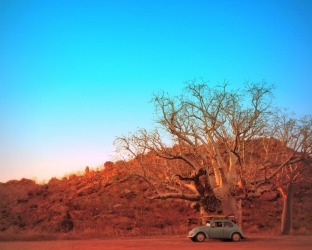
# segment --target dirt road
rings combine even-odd
[[[252,236],[247,239],[240,242],[224,242],[216,240],[207,240],[202,243],[195,243],[184,237],[160,237],[138,238],[129,238],[105,240],[91,240],[47,241],[23,242],[0,242],[0,250],[52,250],[56,249],[69,250],[119,250],[127,249],[162,250],[201,250],[205,249],[232,250],[274,250],[278,249],[289,250],[308,250],[312,249],[312,235],[308,236],[258,236]]]

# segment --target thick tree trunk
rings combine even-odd
[[[290,232],[292,228],[292,211],[293,193],[293,183],[290,183],[288,186],[287,191],[283,196],[283,208],[281,222],[281,234],[286,235],[288,235]]]
[[[228,198],[227,199],[222,201],[222,205],[224,214],[228,216],[234,216],[234,218],[236,222],[239,226],[242,226],[242,202],[241,200],[237,200],[236,198],[232,196],[228,196]]]
[[[230,192],[230,188],[224,185],[223,186],[223,187],[214,190],[217,198],[221,201],[222,207],[222,213],[227,216],[234,216],[235,221],[236,221],[239,226],[242,226],[242,202],[240,199],[236,199]]]
[[[221,213],[222,212],[222,208],[220,200],[219,200],[213,195],[208,195],[204,198],[198,203],[200,207],[200,210],[201,224],[206,224],[207,220],[215,215],[217,215]]]
[[[201,225],[205,225],[207,222],[207,217],[210,215],[208,211],[207,212],[204,205],[200,205],[200,211]]]

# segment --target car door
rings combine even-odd
[[[221,222],[215,221],[217,222],[213,222],[210,227],[209,234],[209,238],[214,238],[218,239],[219,238],[223,238],[223,227],[222,222]]]
[[[230,239],[233,231],[233,224],[230,222],[224,222],[223,225],[223,238]]]

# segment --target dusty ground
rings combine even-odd
[[[229,250],[274,250],[279,249],[288,250],[305,249],[310,250],[312,246],[312,235],[308,236],[261,236],[257,235],[255,236],[251,236],[247,239],[237,243],[231,242],[223,242],[216,240],[207,240],[202,243],[195,243],[184,237],[160,237],[138,238],[131,238],[99,240],[92,240],[48,241],[22,242],[0,242],[0,249],[3,250],[34,250],[32,249],[41,250],[59,249],[66,250],[83,250],[81,249],[94,250],[102,249],[109,250],[133,249],[156,250],[165,250],[169,249],[172,250],[176,249],[183,250],[187,250],[191,249],[196,250],[208,249]]]

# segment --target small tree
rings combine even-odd
[[[279,147],[277,156],[280,158],[280,161],[285,160],[283,166],[274,179],[277,189],[280,193],[283,199],[283,209],[281,221],[281,234],[289,234],[292,227],[292,208],[294,189],[294,185],[301,183],[311,183],[312,179],[312,121],[311,116],[306,116],[300,119],[291,118],[287,113],[280,113],[275,120],[275,125],[272,131],[277,138],[279,139],[281,147]]]

